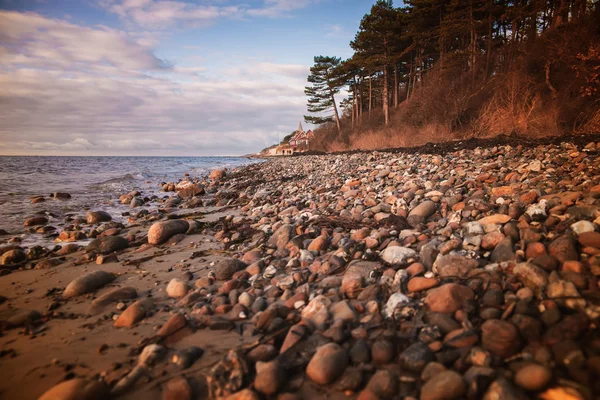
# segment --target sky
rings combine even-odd
[[[305,81],[316,54],[347,58],[353,55],[349,45],[363,16],[375,0],[0,0],[0,155],[239,155],[253,153],[277,142],[296,129],[306,112]]]

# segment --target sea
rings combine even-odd
[[[8,232],[10,237],[19,236],[25,245],[39,244],[48,246],[53,240],[41,234],[32,234],[22,225],[27,218],[38,215],[48,216],[50,225],[58,227],[68,214],[84,216],[88,210],[101,210],[109,212],[115,221],[126,220],[122,214],[131,210],[129,205],[122,205],[118,197],[133,190],[139,190],[144,197],[159,194],[163,182],[176,182],[188,174],[193,177],[207,176],[213,169],[234,168],[258,161],[244,157],[144,157],[104,156],[96,157],[80,156],[0,156],[0,228]],[[71,195],[70,200],[56,200],[48,196],[55,192],[65,192]],[[31,204],[31,196],[46,196],[46,202]],[[7,236],[0,237],[0,243],[6,240]]]

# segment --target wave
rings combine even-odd
[[[137,178],[131,174],[127,174],[125,175],[117,178],[113,178],[97,184],[98,185],[105,185],[109,184],[122,183],[135,181],[139,178]]]

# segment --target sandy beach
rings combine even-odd
[[[455,144],[407,151],[369,152],[277,158],[261,163],[165,183],[161,194],[138,205],[123,224],[101,214],[73,215],[61,231],[59,247],[32,250],[2,235],[0,290],[1,399],[194,399],[215,398],[248,399],[352,398],[365,399],[522,399],[594,399],[600,394],[600,339],[597,328],[600,308],[600,137],[590,136],[525,145],[519,143]],[[94,240],[84,246],[67,246],[79,231]],[[141,194],[123,192],[121,201],[131,202]],[[40,219],[31,226],[42,227],[48,222]]]

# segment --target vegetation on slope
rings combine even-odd
[[[341,61],[335,57],[316,57],[307,88],[310,109],[317,112],[305,119],[320,124],[311,147],[315,150],[329,151],[409,146],[469,137],[487,137],[503,134],[537,137],[570,133],[600,132],[600,2],[580,0],[407,0],[403,8],[395,8],[390,1],[379,0],[361,21],[359,29],[351,45],[355,52],[350,59]],[[344,89],[351,94],[341,102],[342,110],[338,119],[334,96]]]

